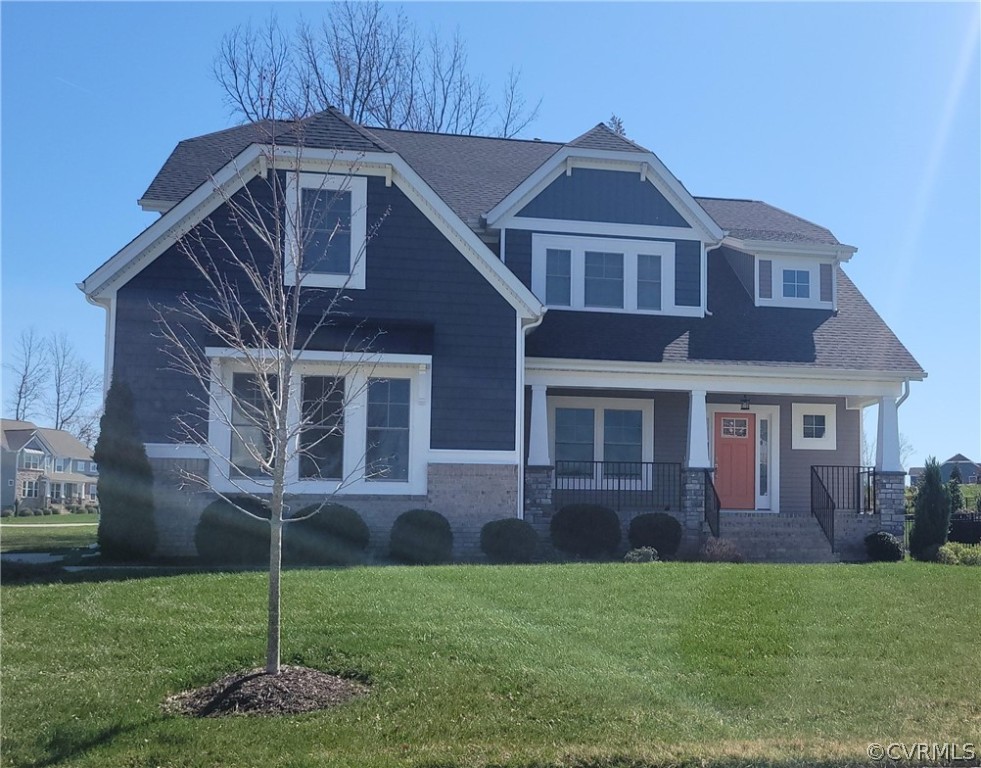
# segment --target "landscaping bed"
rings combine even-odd
[[[872,565],[782,566],[673,563],[359,568],[286,572],[283,583],[283,662],[305,666],[367,688],[367,694],[326,710],[279,717],[190,718],[164,711],[167,698],[259,664],[264,659],[266,578],[262,573],[190,574],[103,582],[92,572],[66,576],[69,582],[3,587],[2,765],[89,766],[119,765],[204,766],[571,765],[868,765],[868,743],[977,743],[981,716],[977,570],[904,562]]]

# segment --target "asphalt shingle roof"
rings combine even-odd
[[[828,229],[761,201],[739,199],[696,197],[695,199],[720,227],[733,237],[740,239],[837,245],[841,244]]]
[[[526,350],[529,357],[686,363],[749,364],[826,369],[907,371],[912,375],[921,373],[920,366],[843,272],[838,270],[838,315],[826,310],[770,307],[757,307],[720,252],[709,254],[708,307],[713,314],[704,318],[673,317],[619,313],[589,313],[549,310],[540,326],[529,335]]]
[[[649,150],[610,129],[605,123],[599,123],[595,127],[568,143],[568,146],[581,148],[648,153]]]

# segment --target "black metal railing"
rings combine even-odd
[[[827,488],[818,467],[812,465],[811,480],[811,511],[825,534],[834,553],[835,550],[834,529],[836,504]]]
[[[720,513],[721,505],[720,500],[712,480],[712,474],[710,470],[705,470],[705,493],[704,508],[705,519],[709,526],[712,535],[717,538],[719,537],[720,523]]]
[[[875,467],[814,465],[811,472],[817,473],[825,489],[832,499],[837,510],[853,512],[857,514],[870,514],[875,512]]]
[[[681,509],[681,465],[677,463],[644,462],[555,461],[553,504],[556,508],[575,503],[588,503],[599,504],[618,511],[624,509],[639,509],[663,511]]]

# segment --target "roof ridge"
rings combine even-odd
[[[739,198],[715,196],[693,195],[696,200],[715,200],[733,202],[739,202],[756,203],[768,205],[765,201],[749,198]]]
[[[438,131],[428,131],[413,129],[403,129],[378,126],[363,126],[366,131],[389,131],[404,134],[416,134],[430,136],[440,136],[471,139],[516,142],[539,145],[548,144],[559,146],[565,146],[564,142],[538,139],[528,139],[513,137],[492,136],[481,134],[466,134]]]
[[[645,153],[653,154],[653,152],[647,148],[630,139],[626,136],[616,132],[604,123],[602,121],[579,136],[565,143],[565,146],[577,146],[577,143],[599,130],[604,132],[606,135],[631,146],[634,150]]]

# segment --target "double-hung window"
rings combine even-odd
[[[555,397],[550,399],[551,422],[553,426],[553,454],[558,478],[589,478],[596,480],[615,478],[639,479],[645,476],[644,462],[653,462],[653,402],[644,402],[627,399],[612,399],[565,397]]]
[[[289,176],[287,189],[286,260],[284,271],[287,284],[295,284],[300,280],[306,286],[363,289],[365,284],[367,178],[358,176],[335,174],[300,173]]]
[[[613,409],[603,409],[604,431],[604,477],[640,477],[643,446],[643,413],[639,410]]]
[[[662,306],[661,256],[641,253],[637,255],[637,309],[660,311]]]
[[[272,462],[271,449],[268,439],[268,426],[270,419],[268,414],[269,400],[265,390],[276,391],[276,376],[268,376],[265,385],[257,375],[246,373],[234,373],[232,381],[232,403],[230,461],[235,470],[242,475],[256,477],[266,474],[264,466]]]
[[[38,488],[39,482],[35,479],[26,479],[22,481],[21,490],[21,498],[38,498]]]
[[[410,381],[406,379],[369,379],[367,397],[367,424],[366,481],[406,481],[409,475],[410,425]]]
[[[569,306],[571,302],[571,251],[566,249],[550,249],[546,249],[546,304],[554,306]]]
[[[584,303],[586,307],[607,308],[624,308],[624,254],[611,252],[586,251],[584,255]]]
[[[313,376],[303,376],[302,381],[302,416],[304,424],[300,439],[300,458],[299,475],[301,479],[323,478],[328,479],[343,479],[344,425],[344,400],[345,382],[343,377]]]
[[[43,454],[39,451],[24,448],[21,452],[19,464],[20,468],[36,470],[41,468],[43,464]]]
[[[594,410],[587,408],[560,408],[555,408],[555,459],[557,463],[557,473],[562,476],[575,477],[591,477],[593,473],[594,449]]]

